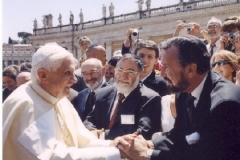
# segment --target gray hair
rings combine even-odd
[[[207,26],[211,23],[216,23],[220,25],[222,28],[222,21],[221,20],[214,17],[213,17],[208,21]]]

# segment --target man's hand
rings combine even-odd
[[[101,130],[92,130],[89,132],[93,133],[99,140],[99,138],[102,132],[103,134],[104,130],[103,127]]]
[[[184,25],[185,24],[182,23],[178,24],[175,31],[173,35],[173,37],[179,36],[180,31],[184,29]]]
[[[224,50],[227,45],[228,45],[229,41],[229,35],[226,33],[224,34],[220,37],[220,45],[219,50]]]
[[[146,154],[148,149],[150,149],[149,144],[141,135],[140,135],[136,137],[130,141],[129,140],[130,145],[128,146],[120,144],[118,145],[118,149],[119,148],[128,156],[132,159],[135,160],[146,160],[147,156],[147,154]],[[127,137],[123,136],[124,140],[126,137],[126,139],[130,137]],[[128,141],[127,139],[126,141]]]

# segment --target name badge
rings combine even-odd
[[[134,115],[121,115],[121,124],[134,124],[135,120]]]

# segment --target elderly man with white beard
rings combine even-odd
[[[218,19],[214,17],[212,17],[208,22],[207,27],[207,31],[210,42],[207,45],[208,52],[212,55],[211,56],[219,50],[220,44],[220,40],[222,24],[221,20]]]
[[[139,80],[141,74],[143,70],[143,63],[140,57],[136,55],[132,54],[125,54],[119,61],[115,69],[115,83],[113,86],[109,86],[99,89],[96,97],[95,106],[92,112],[88,116],[85,121],[84,124],[88,129],[94,131],[99,138],[112,139],[116,138],[116,137],[131,133],[136,132],[141,135],[147,139],[151,139],[153,133],[159,131],[160,125],[160,110],[161,106],[160,101],[160,96],[154,91],[144,86]]]
[[[83,79],[85,83],[88,88],[85,89],[78,93],[77,97],[74,99],[72,101],[73,106],[74,106],[78,113],[82,121],[84,121],[89,113],[92,111],[94,104],[97,91],[101,88],[108,86],[108,84],[105,79],[105,75],[106,71],[105,72],[105,67],[103,66],[101,61],[95,58],[91,58],[84,61],[81,66],[81,71]]]

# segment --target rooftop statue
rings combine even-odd
[[[103,18],[106,18],[106,6],[103,4],[102,10]]]
[[[139,11],[142,11],[142,5],[144,4],[144,0],[139,0],[135,3],[139,3],[138,4]]]
[[[113,17],[114,15],[114,9],[115,9],[112,2],[111,1],[111,6],[110,4],[109,9],[110,17]]]
[[[74,20],[74,16],[72,12],[70,10],[70,24],[73,24]]]

